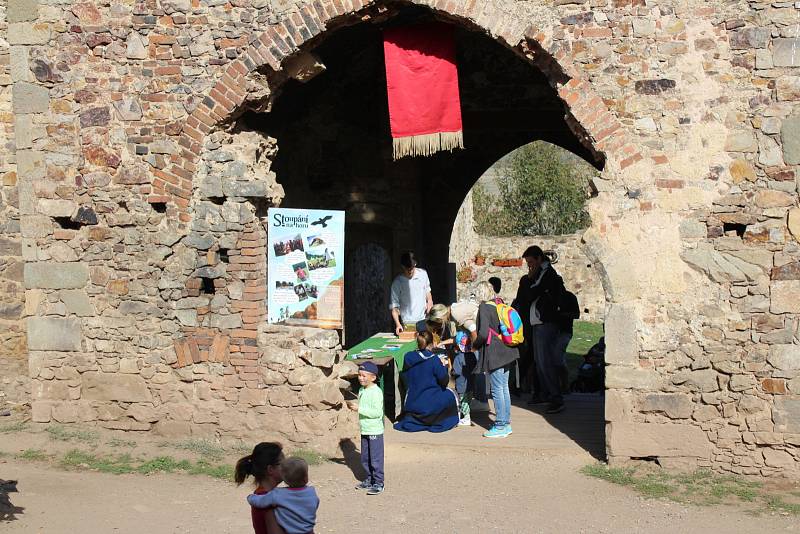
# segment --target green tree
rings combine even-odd
[[[588,226],[589,218],[585,210],[585,202],[587,198],[587,182],[590,172],[587,165],[578,162],[575,157],[557,146],[542,142],[535,142],[517,149],[510,157],[509,163],[503,164],[497,175],[498,196],[492,194],[480,183],[473,190],[473,204],[477,232],[484,235],[554,235],[571,233]]]

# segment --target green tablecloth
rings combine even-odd
[[[392,334],[382,333],[378,333],[360,343],[348,350],[347,359],[361,361],[373,359],[389,358],[390,357],[394,359],[398,370],[402,370],[404,358],[405,354],[416,349],[416,340],[402,341]],[[388,345],[400,345],[398,349],[393,350],[382,348]],[[378,351],[376,352],[364,352],[366,351]]]
[[[400,386],[399,374],[403,367],[405,353],[416,350],[416,340],[412,340],[401,342],[394,334],[380,333],[374,335],[348,350],[347,359],[360,364],[365,361],[374,361],[382,369],[377,383],[384,393],[386,414],[393,422],[402,411],[402,392]],[[400,346],[394,350],[382,348],[388,345]],[[386,365],[393,362],[395,365]],[[373,352],[364,352],[369,350]]]

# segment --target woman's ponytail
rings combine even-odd
[[[255,446],[252,454],[243,457],[237,461],[234,471],[234,481],[240,486],[248,476],[253,476],[257,483],[261,483],[267,476],[267,468],[272,465],[278,465],[283,458],[282,447],[281,443],[271,442],[262,442]]]
[[[234,479],[237,485],[241,485],[245,480],[248,476],[253,474],[252,469],[253,460],[252,459],[252,454],[241,458],[236,462],[234,473]]]

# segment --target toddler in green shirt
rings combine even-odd
[[[367,490],[367,495],[376,495],[382,493],[384,489],[384,412],[383,393],[376,383],[379,371],[376,364],[368,361],[359,365],[358,379],[361,386],[358,396],[359,406],[358,410],[361,439],[361,463],[368,476],[355,488]]]

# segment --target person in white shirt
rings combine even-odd
[[[413,325],[425,319],[428,312],[433,306],[430,283],[426,270],[419,268],[413,250],[402,253],[400,260],[402,271],[394,280],[391,287],[390,308],[396,334],[398,335],[405,330],[406,326]]]

